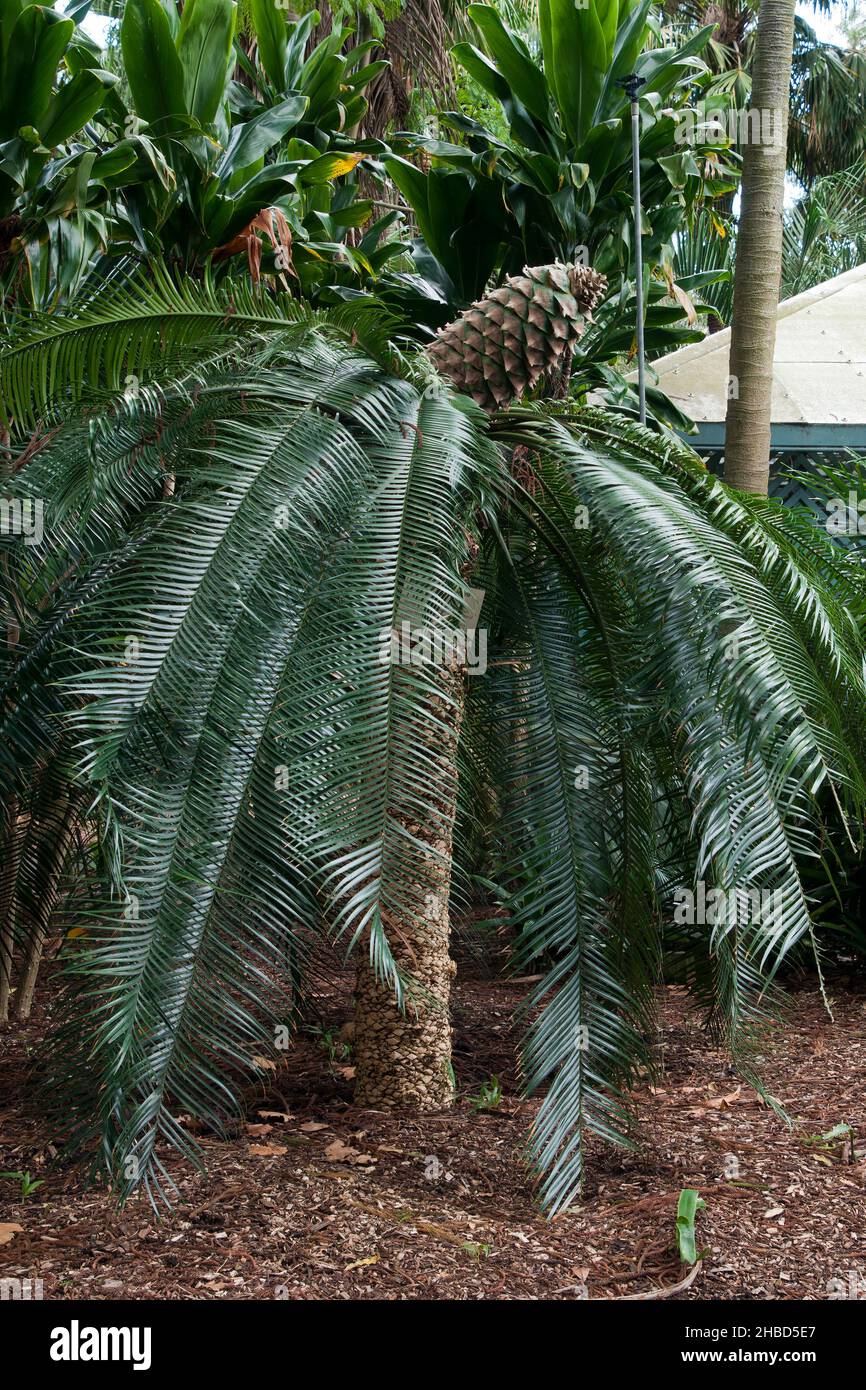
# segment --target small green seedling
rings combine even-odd
[[[825,1133],[807,1136],[802,1139],[804,1146],[818,1151],[813,1156],[820,1161],[831,1167],[831,1158],[825,1155],[832,1154],[836,1162],[852,1163],[863,1156],[855,1150],[855,1132],[850,1124],[843,1122],[834,1126]]]
[[[351,1056],[351,1045],[343,1040],[337,1035],[330,1031],[317,1028],[309,1028],[309,1032],[318,1038],[319,1046],[327,1053],[330,1065],[347,1061]]]
[[[817,1134],[805,1137],[803,1143],[808,1146],[821,1147],[831,1147],[840,1141],[853,1141],[853,1128],[845,1122],[836,1125],[824,1134]]]
[[[695,1189],[683,1189],[680,1193],[677,1209],[676,1224],[677,1240],[680,1257],[685,1263],[694,1264],[698,1257],[696,1245],[695,1218],[698,1211],[706,1207],[706,1203]]]
[[[8,1179],[20,1183],[22,1199],[26,1199],[39,1188],[43,1184],[44,1180],[33,1180],[29,1172],[15,1171],[0,1172],[0,1178]]]
[[[484,1083],[476,1096],[472,1098],[470,1103],[473,1111],[490,1111],[498,1108],[502,1100],[502,1088],[498,1077],[494,1076]]]
[[[473,1259],[478,1261],[489,1256],[491,1248],[489,1244],[480,1244],[473,1242],[467,1241],[462,1243],[460,1248]]]

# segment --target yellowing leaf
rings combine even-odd
[[[671,288],[673,296],[683,309],[686,315],[688,324],[692,325],[696,322],[697,316],[695,308],[688,294],[676,283],[672,281]]]
[[[379,1255],[374,1255],[354,1262],[345,1267],[345,1273],[362,1267],[374,1265],[379,1262]]]
[[[333,178],[352,171],[360,161],[364,158],[364,154],[348,154],[340,158],[336,158],[329,177]]]

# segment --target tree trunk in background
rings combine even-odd
[[[417,889],[414,914],[383,920],[384,930],[397,965],[408,984],[404,1011],[397,1006],[392,986],[381,984],[372,967],[365,942],[358,949],[354,1035],[356,1073],[355,1104],[371,1108],[407,1108],[425,1111],[443,1109],[453,1102],[453,1077],[451,1060],[450,992],[455,969],[449,950],[449,906],[453,833],[457,804],[456,754],[464,696],[462,671],[453,669],[442,672],[443,689],[453,704],[443,700],[435,715],[442,723],[430,729],[430,748],[450,773],[448,792],[435,827],[402,818],[407,833],[430,849],[419,851],[416,868]]]
[[[750,110],[757,114],[756,127],[746,123],[749,134],[744,148],[740,215],[738,229],[730,361],[731,395],[727,406],[724,481],[747,492],[768,494],[771,420],[772,375],[782,254],[782,223],[786,162],[789,95],[796,0],[762,0],[755,45]]]

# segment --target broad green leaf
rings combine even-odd
[[[409,161],[399,157],[395,157],[386,161],[387,172],[403,196],[413,209],[422,237],[434,256],[441,260],[442,245],[436,229],[431,220],[429,211],[428,184],[428,177]]]
[[[217,172],[223,177],[232,175],[251,166],[279,142],[300,120],[307,108],[307,97],[296,93],[248,121],[233,128],[225,151],[217,167]]]
[[[654,92],[663,97],[667,96],[677,84],[685,80],[691,70],[700,70],[705,66],[698,56],[706,47],[715,31],[715,25],[706,25],[677,49],[650,50],[642,54],[635,65],[636,70],[645,80],[645,85],[642,89],[643,94]]]
[[[490,60],[474,45],[467,42],[461,42],[453,46],[452,56],[485,90],[501,102],[507,101],[510,94],[509,86],[502,74]]]
[[[608,64],[608,53],[604,31],[594,8],[576,9],[573,0],[539,0],[539,15],[545,70],[549,84],[553,90],[567,131],[574,144],[580,144],[591,127]]]
[[[700,170],[691,151],[687,149],[677,154],[659,158],[657,162],[665,171],[672,187],[679,189],[684,188],[688,177],[700,177]]]
[[[288,40],[285,11],[276,7],[275,0],[250,0],[250,12],[257,43],[259,59],[268,77],[279,89],[284,89],[286,74],[286,63]]]
[[[95,160],[91,173],[93,178],[108,183],[135,165],[137,161],[137,152],[134,143],[130,140],[121,142],[113,148],[101,155]]]
[[[356,91],[360,91],[370,83],[382,72],[389,68],[390,62],[384,59],[371,62],[352,73],[347,74],[344,78],[344,85]]]
[[[619,79],[632,73],[646,40],[648,29],[647,23],[653,0],[641,0],[625,19],[621,7],[619,25],[613,51],[613,60],[605,82],[603,109],[606,114],[610,115],[610,108],[617,109],[625,99],[622,89],[617,86]]]
[[[80,130],[95,114],[101,106],[107,91],[117,83],[118,77],[106,71],[90,69],[79,73],[60,87],[51,102],[43,121],[40,133],[45,144],[50,147],[56,146]]]
[[[236,13],[232,0],[186,0],[177,41],[177,51],[183,71],[186,111],[204,125],[213,123],[222,100],[229,72]]]
[[[61,20],[51,11],[38,6],[30,6],[22,11],[12,31],[0,95],[3,114],[0,124],[0,138],[7,138],[24,126],[32,125],[39,129],[41,120],[51,100],[58,66],[74,31],[74,24],[69,20]]]
[[[168,18],[158,0],[127,0],[120,31],[123,60],[137,114],[148,122],[156,122],[169,117],[187,113],[184,91],[184,73],[173,42]]]
[[[24,5],[24,0],[0,0],[0,75],[2,75],[2,67],[8,47],[12,31]]]
[[[606,52],[605,69],[609,68],[615,47],[618,25],[619,9],[618,0],[595,0],[595,8],[599,23],[604,39]]]
[[[324,53],[320,56],[321,50],[325,48],[324,43],[316,51],[304,67],[300,85],[309,98],[311,114],[325,109],[339,97],[342,78],[347,65],[346,58],[337,53]]]
[[[289,28],[286,53],[285,76],[286,89],[292,89],[298,87],[305,64],[306,45],[313,28],[320,22],[320,13],[316,10],[311,10]]]
[[[361,227],[368,221],[372,214],[374,205],[370,199],[359,199],[339,211],[329,213],[331,220],[335,225],[345,227]]]
[[[498,13],[490,5],[469,5],[468,14],[482,36],[486,47],[514,96],[538,119],[546,123],[550,114],[550,98],[543,71],[533,63],[515,37],[503,23]],[[617,0],[610,0],[615,14]]]

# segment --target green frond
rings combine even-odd
[[[223,292],[205,284],[169,311],[165,358],[149,326],[132,349],[119,347],[130,316],[59,329],[70,351],[43,378],[40,412],[66,403],[64,425],[18,455],[11,488],[49,502],[44,541],[3,547],[22,638],[2,654],[3,787],[32,817],[44,778],[60,780],[96,837],[76,892],[78,934],[66,941],[64,1022],[46,1054],[46,1079],[80,1143],[96,1140],[118,1190],[167,1195],[163,1141],[196,1159],[184,1113],[222,1132],[241,1118],[237,1081],[277,1054],[303,1008],[312,957],[326,938],[364,952],[404,1006],[419,984],[397,963],[391,938],[401,923],[424,930],[423,876],[432,843],[449,855],[455,797],[459,804],[452,906],[456,912],[484,887],[517,934],[516,969],[541,970],[524,1055],[526,1085],[542,1094],[530,1148],[547,1210],[561,1209],[580,1191],[585,1133],[629,1141],[628,1093],[651,1056],[662,943],[749,1078],[780,962],[814,933],[801,866],[824,855],[829,823],[854,833],[864,806],[863,582],[847,583],[851,559],[810,522],[724,488],[686,447],[593,410],[517,408],[490,419],[382,345],[379,359],[352,344],[348,319],[315,320],[257,298],[243,350],[222,341]],[[391,654],[403,631],[461,631],[470,586],[485,590],[480,624],[490,641],[486,677],[401,660]],[[679,928],[671,899],[700,885],[758,906]],[[90,341],[100,384],[95,396],[63,377]],[[131,394],[117,394],[128,350],[147,360],[151,379]],[[24,905],[43,853],[35,837],[16,899]],[[166,372],[175,308],[184,373]],[[51,360],[47,333],[30,361]]]
[[[83,398],[135,393],[152,378],[170,380],[182,372],[200,378],[208,364],[237,353],[242,343],[278,337],[281,351],[315,327],[329,327],[346,340],[361,341],[369,351],[384,350],[392,320],[373,300],[356,302],[319,314],[284,293],[272,295],[244,280],[214,281],[208,271],[200,282],[190,278],[176,279],[158,261],[126,285],[73,302],[58,313],[23,317],[11,325],[10,341],[0,356],[0,419],[20,436],[47,426],[58,412],[67,411]]]
[[[551,1212],[573,1199],[581,1184],[583,1140],[587,1132],[626,1143],[629,1125],[625,1095],[641,1066],[650,1062],[645,1040],[652,1025],[656,961],[652,947],[653,865],[649,770],[638,746],[635,714],[626,695],[627,648],[617,627],[623,616],[614,572],[596,565],[588,582],[586,556],[567,544],[563,555],[547,548],[548,517],[517,520],[498,541],[495,604],[500,616],[494,656],[493,705],[506,761],[500,816],[501,861],[497,874],[504,901],[519,929],[514,970],[543,969],[545,978],[526,1006],[539,1014],[529,1031],[524,1058],[529,1091],[549,1082],[532,1133],[531,1156],[543,1176],[542,1201]]]
[[[814,937],[799,865],[819,853],[825,817],[862,809],[862,646],[857,626],[825,576],[834,563],[819,540],[788,527],[782,513],[744,501],[708,475],[692,452],[599,414],[512,410],[494,423],[494,436],[533,458],[532,510],[536,513],[537,544],[549,546],[587,603],[584,626],[614,633],[619,654],[614,684],[629,722],[643,704],[646,716],[629,732],[655,767],[655,795],[645,792],[639,814],[645,837],[665,836],[663,889],[716,888],[737,906],[735,912],[695,930],[691,946],[708,963],[712,994],[707,1000],[745,1074],[756,1077],[751,1056],[767,1011],[769,981],[797,941]],[[546,1199],[561,1203],[575,1193],[579,1173],[577,1081],[558,1083],[569,1059],[543,1038],[544,1013],[530,1042],[554,1081],[541,1111],[548,1128]],[[604,623],[600,606],[587,601],[608,566],[617,575],[624,607],[615,623]],[[623,788],[645,786],[633,767],[586,809],[597,818],[620,801]],[[544,910],[531,922],[530,948],[544,949]],[[579,677],[561,674],[561,684],[573,700]],[[601,730],[603,704],[595,691],[589,705]],[[583,541],[573,535],[581,508],[589,524]],[[549,863],[526,881],[550,885]],[[614,883],[634,877],[634,866],[624,862]],[[580,650],[577,622],[567,650]],[[556,588],[548,578],[542,592],[550,599]]]
[[[386,935],[391,915],[419,912],[412,893],[418,848],[407,828],[413,820],[435,825],[453,770],[422,750],[435,745],[434,677],[380,660],[406,602],[434,626],[454,625],[466,591],[459,571],[468,533],[454,522],[467,504],[480,457],[474,418],[446,401],[429,401],[367,360],[311,339],[303,367],[258,365],[221,396],[222,415],[206,411],[207,438],[195,434],[196,411],[166,449],[165,464],[177,482],[173,498],[155,501],[142,519],[140,544],[114,568],[110,584],[87,604],[75,672],[66,678],[81,767],[117,837],[116,873],[93,898],[85,940],[70,947],[68,1021],[54,1050],[84,1138],[98,1132],[108,1166],[122,1192],[142,1181],[155,1197],[166,1187],[156,1147],[164,1139],[192,1158],[196,1147],[176,1119],[184,1111],[223,1131],[239,1114],[232,1079],[275,1052],[275,1027],[291,1021],[297,976],[315,936],[327,929],[369,949],[381,974],[402,990]]]

